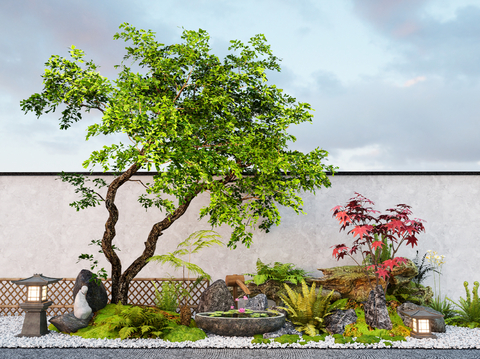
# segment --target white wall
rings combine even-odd
[[[422,256],[429,248],[447,256],[442,277],[442,292],[455,300],[460,296],[465,297],[463,281],[468,281],[471,289],[473,281],[480,280],[480,274],[477,270],[480,204],[479,182],[480,174],[451,175],[386,175],[357,173],[337,175],[331,178],[332,188],[323,188],[315,194],[301,193],[307,215],[298,215],[291,209],[280,206],[281,224],[268,232],[254,231],[253,244],[249,250],[240,244],[236,250],[224,248],[207,248],[191,259],[216,280],[228,274],[254,272],[257,257],[268,264],[275,261],[292,263],[316,276],[322,276],[317,269],[354,263],[349,258],[338,262],[332,258],[332,246],[339,243],[352,244],[352,237],[340,231],[338,223],[331,215],[330,209],[344,203],[358,192],[375,202],[375,208],[383,212],[399,203],[411,205],[414,216],[425,220],[426,233],[420,235],[419,246],[414,248],[404,246],[399,254],[412,259],[417,248]],[[95,253],[103,266],[109,271],[110,267],[96,247],[88,246],[91,240],[101,238],[108,213],[103,206],[78,212],[68,204],[77,198],[72,186],[48,175],[0,175],[0,278],[28,277],[37,272],[54,277],[75,277],[82,268],[89,269],[87,261],[76,262],[81,253]],[[139,255],[152,224],[163,219],[162,213],[153,208],[147,212],[135,201],[143,187],[136,182],[129,182],[121,188],[117,196],[117,204],[120,213],[115,244],[121,249],[119,253],[124,269]],[[164,254],[174,250],[177,244],[193,232],[202,229],[210,229],[207,217],[198,222],[198,215],[201,208],[208,203],[209,195],[204,193],[193,201],[184,216],[173,224],[159,239],[156,254]],[[139,273],[138,278],[182,275],[169,268],[151,262]],[[226,244],[232,231],[227,225],[216,229]],[[139,175],[136,179],[148,182],[150,177]],[[434,285],[431,276],[425,284]]]

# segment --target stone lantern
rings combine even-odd
[[[434,339],[438,338],[431,332],[431,324],[430,320],[443,317],[443,315],[432,313],[425,310],[398,310],[403,314],[411,318],[412,330],[410,336],[417,339],[428,338]]]
[[[27,286],[27,301],[20,304],[20,308],[26,312],[22,332],[16,336],[23,337],[35,337],[44,335],[48,333],[46,314],[46,310],[53,302],[47,300],[47,286],[62,279],[63,278],[52,278],[46,277],[41,274],[35,274],[32,277],[11,282],[15,284]]]

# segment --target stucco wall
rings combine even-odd
[[[293,263],[317,276],[322,276],[317,268],[354,264],[349,258],[338,262],[332,258],[332,246],[339,243],[352,244],[352,237],[339,232],[338,222],[332,218],[330,209],[347,201],[356,191],[373,200],[377,209],[383,211],[401,202],[412,206],[414,216],[425,220],[426,233],[420,235],[419,246],[414,248],[404,246],[398,254],[413,259],[417,248],[422,256],[429,248],[447,256],[442,278],[442,292],[455,300],[460,296],[465,297],[463,281],[473,282],[480,279],[478,271],[478,230],[480,207],[479,174],[451,175],[385,175],[360,173],[331,176],[332,188],[318,190],[316,194],[302,193],[306,215],[298,215],[291,209],[279,206],[281,226],[271,228],[271,232],[254,231],[252,246],[248,249],[241,245],[233,251],[227,248],[208,248],[193,257],[192,261],[200,266],[216,280],[228,274],[254,272],[257,258],[267,263],[276,261]],[[81,253],[95,253],[101,265],[109,270],[109,265],[98,251],[98,247],[89,246],[90,240],[102,238],[107,212],[103,206],[78,212],[68,204],[77,198],[72,186],[48,175],[4,175],[0,176],[0,277],[26,277],[38,272],[51,277],[75,277],[81,269],[90,267],[87,261],[76,262]],[[128,182],[117,194],[117,203],[120,213],[115,244],[121,250],[119,254],[125,269],[141,252],[145,240],[153,223],[163,219],[162,213],[155,209],[145,210],[135,201],[143,188],[138,182]],[[198,215],[201,208],[208,203],[209,195],[205,193],[194,200],[185,215],[171,226],[159,239],[156,254],[162,254],[175,250],[177,244],[198,229],[210,229],[207,217],[198,222]],[[166,266],[150,263],[136,277],[163,277],[169,274],[177,276],[181,274]],[[226,244],[232,231],[227,225],[216,229]],[[148,182],[150,177],[139,175],[136,179]],[[425,283],[432,285],[434,280],[431,276]]]

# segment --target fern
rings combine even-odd
[[[334,303],[336,305],[329,305],[334,292],[333,290],[326,296],[321,296],[322,288],[320,285],[318,296],[315,292],[315,282],[312,286],[310,291],[304,280],[302,283],[302,294],[292,290],[288,285],[284,284],[288,297],[283,294],[279,295],[287,307],[278,307],[286,310],[289,318],[293,324],[297,326],[295,330],[304,331],[307,335],[314,336],[321,332],[326,333],[325,317],[331,314],[340,304]]]
[[[150,308],[144,308],[137,306],[124,306],[120,303],[116,305],[114,315],[104,317],[96,322],[100,325],[105,324],[108,330],[118,332],[118,334],[122,340],[128,338],[155,338],[163,334],[163,330],[167,329],[168,320],[163,315],[156,313]]]
[[[247,284],[253,281],[256,285],[260,285],[264,283],[268,280],[272,280],[280,282],[286,282],[288,281],[294,284],[296,284],[302,280],[307,276],[307,272],[304,270],[298,268],[294,268],[294,265],[291,263],[285,263],[275,262],[273,266],[269,268],[270,264],[264,264],[259,258],[256,263],[257,273],[247,273],[245,274],[254,278],[246,281]]]

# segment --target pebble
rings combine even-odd
[[[76,336],[72,336],[51,331],[50,333],[41,337],[30,338],[14,336],[20,333],[23,325],[24,316],[0,316],[0,347],[5,348],[284,348],[289,345],[275,342],[268,344],[251,344],[252,337],[224,337],[211,334],[205,339],[194,342],[187,341],[178,343],[166,341],[159,339],[86,339]],[[347,344],[335,344],[333,337],[328,336],[324,342],[310,342],[305,345],[294,344],[289,347],[302,348],[350,348],[354,349],[373,348],[416,348],[455,349],[480,349],[480,328],[471,329],[446,325],[446,333],[435,333],[438,339],[418,339],[407,337],[407,342],[393,342],[391,347],[385,346],[383,342],[365,345],[359,343]]]

